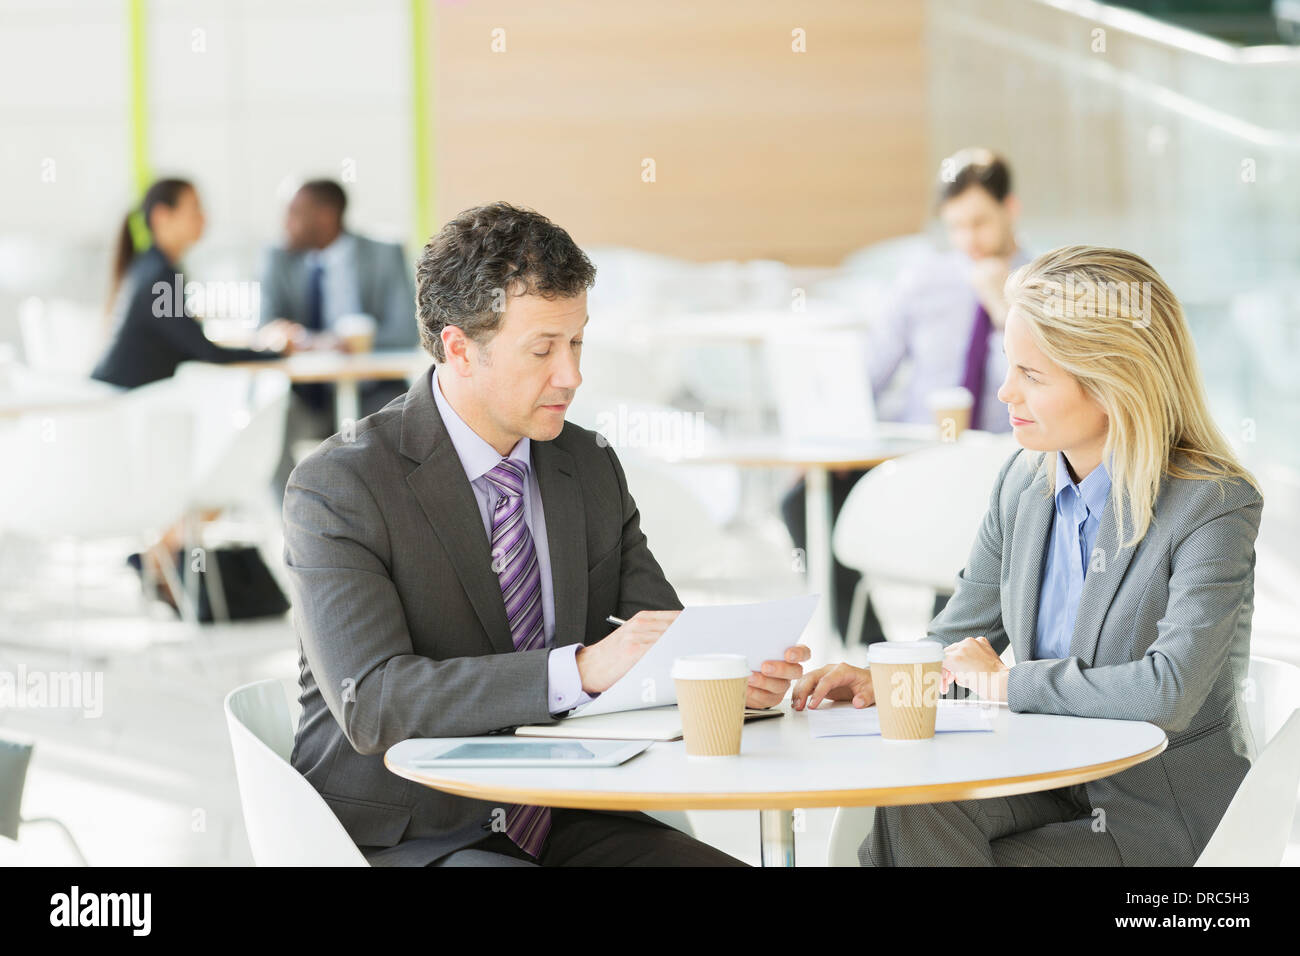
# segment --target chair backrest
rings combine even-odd
[[[315,788],[288,763],[294,741],[285,689],[278,680],[263,680],[234,689],[227,695],[224,706],[228,724],[245,823],[254,859],[258,866],[368,866],[367,861]]]
[[[2,525],[20,534],[39,536],[68,535],[83,539],[156,533],[174,523],[183,511],[191,479],[191,417],[169,379],[105,398],[100,404],[30,412],[7,428],[6,459],[22,466],[0,470],[0,500],[19,504],[3,510]]]
[[[1294,712],[1262,750],[1239,787],[1214,833],[1196,862],[1195,866],[1277,866],[1283,857],[1291,834],[1300,783],[1300,712]]]
[[[1277,733],[1291,714],[1300,704],[1300,668],[1287,662],[1260,656],[1251,656],[1249,666],[1249,686],[1242,689],[1254,745],[1261,751]]]
[[[886,579],[935,588],[942,593],[952,593],[956,576],[965,565],[988,506],[992,486],[1002,465],[1018,445],[1011,436],[967,432],[959,440],[903,456],[871,469],[851,490],[836,521],[832,541],[834,554],[841,563],[862,573],[869,581]]]
[[[32,297],[23,301],[19,308],[19,322],[26,364],[36,370],[89,375],[103,349],[108,320],[94,309],[58,299],[46,300]]]
[[[231,368],[207,363],[187,362],[178,367],[176,377],[194,413],[196,425],[195,480],[190,503],[197,508],[227,507],[257,501],[268,492],[282,453],[292,383],[283,372],[272,369]]]
[[[1300,784],[1300,667],[1268,658],[1251,657],[1250,684],[1246,703],[1252,734],[1259,751],[1210,840],[1196,862],[1196,866],[1276,866],[1281,862],[1291,835]]]
[[[0,735],[0,836],[16,841],[21,821],[21,806],[27,773],[34,745],[30,739],[17,739]]]
[[[781,334],[769,336],[764,343],[765,357],[782,436],[790,441],[842,441],[871,438],[876,428],[876,411],[867,362],[868,341],[866,331],[861,329],[820,329],[813,334],[794,326]]]

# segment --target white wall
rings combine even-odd
[[[349,194],[349,224],[357,230],[409,243],[414,228],[409,13],[405,0],[367,0],[366,4],[330,0],[149,0],[147,41],[150,159],[155,175],[179,175],[196,181],[207,212],[208,233],[187,259],[196,278],[256,279],[261,248],[279,236],[286,190],[295,179],[323,176],[342,180]],[[128,40],[125,3],[100,0],[0,0],[0,269],[0,341],[13,339],[15,303],[27,294],[58,295],[98,305],[105,295],[111,243],[136,195],[130,157]]]

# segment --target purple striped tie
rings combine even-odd
[[[984,384],[992,327],[991,319],[983,304],[978,302],[977,308],[968,343],[962,385],[972,393],[973,401],[971,406],[969,427],[973,429],[981,429],[981,409],[985,388]]]
[[[484,475],[500,493],[492,518],[491,531],[492,568],[498,575],[515,650],[522,651],[544,648],[545,640],[539,567],[531,534],[524,520],[523,494],[526,470],[525,463],[506,458]],[[511,805],[507,811],[506,834],[519,847],[534,858],[538,858],[551,824],[551,813],[548,808],[528,805]]]

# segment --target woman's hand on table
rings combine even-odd
[[[792,705],[795,710],[803,710],[805,706],[815,709],[824,700],[851,700],[854,706],[860,708],[872,705],[875,701],[869,669],[858,668],[845,662],[822,667],[809,673],[796,683],[792,696]]]
[[[941,693],[945,693],[953,683],[973,691],[983,700],[1007,702],[1007,675],[1010,669],[1002,660],[984,636],[965,638],[945,647]]]

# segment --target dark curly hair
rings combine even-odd
[[[465,210],[443,226],[423,249],[416,265],[416,305],[422,345],[440,365],[446,360],[440,333],[447,325],[461,328],[466,336],[481,344],[489,341],[498,328],[508,296],[531,294],[550,299],[578,296],[595,282],[595,267],[563,228],[533,210],[497,202]]]

